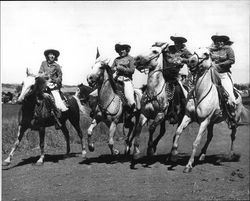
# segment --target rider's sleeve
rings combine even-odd
[[[118,59],[115,59],[111,67],[112,73],[115,73],[116,72],[117,60]]]
[[[187,64],[189,59],[192,55],[190,51],[186,48],[185,47],[184,52],[182,59],[182,63],[183,63]]]
[[[123,73],[127,76],[130,76],[134,73],[135,69],[135,62],[133,57],[130,57],[128,58],[129,60],[128,68],[124,67],[120,65],[117,67],[117,70]]]
[[[45,73],[45,68],[44,63],[45,65],[45,61],[44,60],[41,64],[38,74],[41,74]]]
[[[60,86],[62,82],[62,73],[61,66],[58,66],[56,72],[57,70],[57,76],[54,81],[55,81],[56,84]]]
[[[223,68],[224,67],[231,67],[231,65],[235,63],[235,55],[233,49],[230,47],[228,47],[226,52],[227,54],[227,60],[226,60],[223,62],[218,63],[219,66]]]

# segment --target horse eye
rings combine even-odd
[[[154,51],[153,49],[153,53],[156,54],[159,52],[155,50]]]

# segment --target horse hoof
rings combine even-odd
[[[45,163],[43,162],[37,162],[36,161],[35,166],[41,166]]]
[[[185,167],[183,171],[183,173],[190,173],[192,170],[192,168],[190,167]]]
[[[154,151],[153,148],[149,148],[147,151],[147,156],[153,156],[154,155]]]
[[[119,155],[120,154],[119,150],[115,149],[113,151],[114,156],[115,155]]]
[[[9,162],[3,161],[2,166],[8,166],[12,163]]]
[[[88,147],[89,151],[92,152],[95,150],[94,145],[95,144],[90,144]]]
[[[205,161],[205,154],[202,154],[199,158],[200,163],[201,162]]]
[[[126,148],[124,152],[125,157],[126,156],[130,155],[130,149]]]

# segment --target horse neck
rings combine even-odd
[[[147,88],[148,92],[157,93],[159,93],[162,89],[165,83],[165,81],[163,75],[163,68],[162,57],[162,53],[157,60],[162,62],[158,62],[158,64],[155,68],[155,69],[149,72],[147,82]]]
[[[195,87],[196,97],[199,101],[200,97],[204,97],[204,94],[207,94],[209,90],[210,90],[213,85],[211,73],[211,69],[208,69],[203,72],[204,73],[197,74],[196,82]]]
[[[107,72],[106,68],[103,73],[104,74],[103,77],[103,81],[98,90],[98,93],[99,99],[101,103],[101,104],[105,103],[105,102],[110,100],[115,94],[114,90],[112,86],[110,78],[111,79],[112,79]]]

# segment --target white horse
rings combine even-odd
[[[148,142],[147,155],[152,155],[155,153],[157,145],[162,136],[164,135],[166,130],[165,126],[165,122],[168,118],[168,110],[170,104],[175,104],[175,99],[177,95],[181,94],[185,100],[184,92],[187,92],[180,83],[180,86],[182,89],[180,93],[176,93],[175,94],[176,90],[170,88],[169,82],[166,82],[164,76],[163,61],[163,57],[162,52],[168,47],[167,43],[159,47],[153,46],[146,52],[135,57],[135,61],[136,69],[140,71],[148,71],[147,87],[142,97],[141,104],[141,113],[139,122],[136,129],[136,133],[134,145],[134,159],[138,159],[140,155],[139,144],[139,137],[143,127],[149,120],[153,120],[149,127],[149,138]],[[184,115],[184,106],[183,109],[179,109],[178,116],[178,123],[179,125]],[[160,132],[158,136],[153,140],[153,135],[155,130],[158,125],[160,125]],[[178,74],[178,70],[172,75],[177,78]]]
[[[130,136],[133,131],[135,126],[138,122],[140,109],[140,101],[142,94],[140,90],[135,90],[136,110],[137,111],[132,114],[131,119],[125,119],[125,113],[124,106],[122,98],[117,89],[116,83],[113,77],[110,66],[108,65],[109,59],[99,57],[92,68],[90,73],[87,77],[87,80],[90,86],[93,86],[98,89],[98,102],[97,100],[98,107],[101,112],[100,117],[96,116],[93,120],[88,130],[88,139],[89,147],[92,147],[91,151],[94,151],[94,146],[91,140],[91,137],[94,129],[101,120],[109,127],[109,140],[108,144],[112,155],[116,155],[120,153],[118,149],[114,148],[114,139],[113,139],[118,123],[125,123],[125,121],[129,121],[129,131],[126,137],[125,154],[130,154],[130,149],[134,135]],[[131,121],[132,118],[135,121]]]
[[[206,129],[208,130],[207,136],[207,140],[204,146],[201,151],[201,154],[199,158],[201,161],[205,159],[206,151],[210,142],[211,142],[213,135],[213,129],[214,125],[223,121],[227,121],[228,116],[223,106],[220,101],[219,95],[214,79],[216,76],[216,72],[213,66],[212,60],[209,55],[209,50],[206,48],[200,48],[190,57],[188,66],[190,70],[195,78],[195,84],[194,91],[190,94],[190,98],[186,106],[186,113],[183,119],[181,125],[177,129],[175,135],[171,153],[171,160],[176,162],[178,155],[177,149],[178,147],[178,141],[183,129],[187,127],[187,125],[193,121],[196,121],[200,125],[198,133],[194,142],[193,143],[192,153],[188,162],[183,172],[191,172],[193,166],[194,160],[195,155],[198,147],[204,134]],[[243,106],[242,101],[240,94],[236,90],[236,103],[237,107],[236,112],[236,118],[239,125],[243,122],[249,123],[249,111]],[[237,128],[233,126],[231,134],[231,146],[229,156],[231,157],[234,153],[234,142]]]

